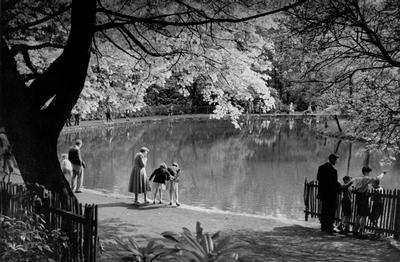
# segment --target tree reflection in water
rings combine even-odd
[[[184,177],[180,188],[182,202],[191,205],[230,211],[302,219],[303,215],[303,184],[305,178],[315,179],[317,166],[324,162],[329,154],[337,150],[340,157],[337,167],[340,179],[347,174],[354,176],[359,175],[363,161],[362,154],[357,153],[362,148],[362,144],[353,144],[343,141],[339,144],[336,139],[320,137],[313,130],[318,122],[313,118],[298,118],[286,117],[282,118],[248,117],[243,119],[243,129],[235,129],[229,121],[220,120],[197,119],[154,121],[134,124],[134,126],[101,128],[78,133],[62,135],[59,140],[59,152],[67,152],[68,148],[78,136],[85,143],[82,149],[83,157],[87,164],[84,183],[85,187],[115,193],[128,194],[127,185],[132,165],[132,157],[143,145],[150,148],[147,171],[149,173],[163,161],[168,163],[177,162],[182,166]],[[382,183],[385,188],[400,188],[400,177],[396,174],[399,164],[395,163],[396,169],[389,170],[389,174]],[[379,171],[381,154],[370,154],[369,158],[370,166]]]

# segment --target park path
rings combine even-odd
[[[357,239],[340,235],[329,235],[320,233],[318,223],[288,220],[280,220],[258,216],[249,216],[231,213],[198,209],[184,205],[178,208],[165,205],[158,205],[134,206],[131,199],[123,196],[109,196],[87,191],[78,195],[79,201],[98,204],[99,210],[99,236],[103,244],[117,237],[123,238],[131,236],[140,243],[145,244],[150,238],[160,238],[160,233],[166,231],[182,232],[181,227],[186,227],[194,231],[196,221],[200,221],[205,231],[210,232],[221,231],[223,235],[228,234],[232,236],[234,242],[241,243],[245,247],[238,251],[242,261],[260,262],[265,261],[333,261],[343,262],[358,261],[400,261],[400,251],[390,246],[386,240],[377,241]],[[111,250],[102,254],[99,261],[117,261],[118,255]]]
[[[286,261],[290,262],[307,261],[333,261],[338,262],[371,261],[400,261],[400,252],[387,244],[386,240],[377,241],[357,239],[349,236],[335,235],[329,235],[319,232],[318,228],[306,227],[295,225],[276,227],[271,231],[256,231],[243,230],[233,231],[232,233],[237,241],[241,241],[249,244],[248,249],[243,252],[242,256],[245,261],[259,262],[264,261]]]

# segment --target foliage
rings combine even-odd
[[[17,197],[23,208],[18,216],[13,218],[4,215],[0,215],[0,255],[2,260],[7,261],[55,261],[59,260],[61,251],[67,247],[67,236],[59,230],[48,230],[45,226],[45,222],[41,216],[32,211],[32,207],[41,203],[41,199],[38,194],[40,187],[30,184],[29,189],[26,193],[20,193]]]
[[[146,88],[154,84],[162,85],[172,74],[172,68],[186,76],[178,88],[185,94],[185,90],[198,75],[209,76],[209,84],[203,94],[206,100],[214,106],[217,118],[227,113],[235,119],[243,110],[239,101],[250,101],[255,95],[262,99],[267,109],[273,105],[270,88],[264,83],[264,68],[270,65],[259,61],[262,42],[253,37],[254,27],[247,21],[258,19],[256,23],[265,24],[265,17],[303,4],[307,0],[261,1],[256,0],[188,1],[140,0],[136,1],[114,0],[62,0],[52,1],[4,0],[1,9],[1,61],[2,67],[0,93],[1,105],[0,118],[6,129],[24,181],[37,181],[53,191],[69,195],[73,194],[62,174],[54,148],[65,121],[77,103],[75,110],[84,112],[98,110],[102,105],[114,99],[114,90],[122,98],[120,107],[141,107]],[[105,78],[86,79],[91,56],[102,67],[100,59],[102,55],[111,59],[104,65],[114,72],[104,72]],[[126,80],[134,76],[135,80],[116,84],[117,89],[108,91],[93,89],[87,90],[78,102],[84,86],[99,85],[108,87],[107,78],[116,76],[115,71],[126,75]],[[118,65],[112,69],[114,61],[120,61],[128,70]],[[240,32],[245,32],[245,37],[239,36]],[[49,53],[39,53],[47,48]]]
[[[58,230],[49,231],[45,229],[44,222],[42,218],[38,215],[33,213],[29,213],[17,218],[11,218],[0,214],[1,231],[0,234],[0,249],[1,259],[5,261],[39,261],[43,260],[48,261],[52,259],[56,262],[59,258],[59,252],[61,246],[66,244],[66,236]]]
[[[271,110],[275,105],[268,82],[271,62],[264,52],[271,50],[272,45],[260,36],[256,29],[270,27],[272,22],[266,18],[260,18],[256,21],[221,25],[216,22],[214,27],[199,25],[193,28],[175,27],[167,24],[175,21],[174,14],[158,22],[160,26],[154,27],[143,24],[128,25],[114,28],[112,16],[116,16],[128,14],[132,17],[136,15],[147,17],[183,12],[187,9],[198,9],[206,13],[222,8],[215,2],[206,3],[195,1],[190,6],[179,1],[138,1],[129,3],[116,1],[99,1],[98,22],[98,30],[93,51],[95,55],[91,60],[85,85],[73,113],[77,111],[84,117],[88,114],[103,110],[108,105],[119,111],[136,111],[145,105],[144,98],[147,89],[155,85],[163,87],[173,78],[175,91],[192,100],[197,80],[202,79],[203,87],[199,90],[205,101],[215,106],[215,116],[219,118],[230,114],[235,120],[244,110],[243,106],[257,98],[260,102],[263,111]],[[49,20],[37,27],[26,29],[22,34],[16,29],[31,20],[35,13],[28,4],[19,3],[17,6],[27,11],[25,15],[12,9],[6,9],[4,23],[9,23],[10,29],[6,31],[21,73],[29,83],[47,69],[60,53],[60,49],[65,45],[68,32],[68,10],[70,6],[61,0],[51,4],[44,1],[38,1],[35,6],[46,11],[55,10],[65,10],[55,19]],[[275,4],[247,3],[226,1],[224,9],[231,16],[249,16],[256,12],[273,8]],[[143,42],[139,49],[133,48],[133,44],[138,44],[135,40]],[[189,14],[188,19],[197,19],[195,14]],[[121,14],[113,14],[117,9]],[[57,39],[50,36],[56,33]],[[103,29],[107,24],[111,28]]]
[[[14,165],[15,160],[12,154],[11,148],[7,138],[5,134],[4,133],[0,133],[0,172],[4,173],[3,180],[4,182],[7,176],[8,178],[8,183],[10,180],[12,172],[13,174],[14,168],[15,163]]]
[[[400,24],[398,17],[400,10],[400,2],[392,0],[370,1],[319,0],[310,1],[288,13],[279,20],[280,25],[285,35],[294,37],[287,46],[286,50],[292,48],[301,54],[301,59],[289,58],[293,64],[297,64],[295,73],[287,77],[295,82],[303,82],[302,86],[318,96],[318,104],[325,106],[337,105],[342,113],[349,118],[354,133],[369,140],[372,145],[393,148],[398,150],[400,133],[399,117],[400,107],[399,103],[400,95],[398,89],[400,82],[400,45],[398,39]]]
[[[220,233],[218,232],[214,234],[204,233],[198,221],[196,227],[196,235],[194,236],[187,228],[183,228],[183,231],[180,235],[173,232],[163,232],[162,235],[165,239],[169,240],[167,243],[157,243],[157,240],[153,239],[149,241],[147,245],[141,247],[134,239],[130,238],[128,243],[122,241],[117,239],[116,241],[120,249],[128,253],[127,255],[125,252],[124,260],[141,262],[152,261],[182,261],[203,262],[226,261],[236,261],[239,257],[236,252],[238,248],[243,246],[232,244],[229,236],[220,238]],[[170,248],[170,242],[171,242],[175,245]]]

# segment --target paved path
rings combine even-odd
[[[319,232],[318,228],[306,227],[295,225],[275,227],[272,231],[257,231],[259,232],[239,230],[231,232],[236,239],[249,244],[249,248],[241,254],[245,261],[259,262],[264,261],[336,261],[338,262],[371,261],[400,261],[400,252],[389,246],[385,240],[377,241],[357,239],[349,236],[335,235],[329,235]]]
[[[78,194],[79,201],[99,204],[99,235],[103,244],[116,237],[124,238],[130,236],[134,237],[140,243],[144,244],[151,238],[160,238],[160,233],[164,231],[181,232],[181,228],[186,227],[194,231],[196,221],[200,221],[205,231],[210,232],[221,230],[223,234],[228,234],[232,236],[234,241],[243,244],[244,248],[238,251],[242,261],[260,262],[265,261],[379,261],[400,262],[400,251],[388,245],[387,241],[360,240],[352,237],[347,237],[340,235],[329,235],[320,233],[318,223],[300,221],[271,219],[260,216],[247,216],[224,212],[217,212],[198,209],[189,206],[185,206],[177,208],[166,205],[158,205],[134,206],[131,199],[122,196],[116,197],[90,193]],[[108,251],[101,256],[100,261],[112,261],[116,254],[112,251]]]

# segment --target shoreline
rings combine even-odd
[[[208,208],[190,205],[182,204],[182,202],[178,209],[192,210],[190,211],[197,211],[205,213],[225,215],[233,216],[237,216],[245,218],[252,218],[268,220],[278,220],[284,223],[289,223],[305,225],[309,225],[314,223],[316,225],[314,221],[304,221],[300,219],[292,219],[284,217],[277,217],[269,215],[254,214],[241,212],[237,212],[225,210],[221,210],[216,208]],[[109,194],[109,193],[96,190],[92,189],[83,188],[83,192],[87,194],[91,194],[113,199],[123,199],[129,202],[132,202],[133,196],[123,195],[124,194],[113,193]],[[149,201],[152,202],[152,198],[148,198]],[[164,201],[164,203],[168,204],[168,201]],[[149,204],[146,206],[150,206],[153,204]]]
[[[220,230],[222,236],[230,236],[232,243],[245,245],[237,250],[242,261],[258,262],[267,261],[357,261],[398,261],[400,250],[396,249],[397,242],[393,238],[383,239],[379,241],[363,240],[357,238],[337,234],[331,235],[320,232],[319,223],[315,221],[285,220],[260,216],[251,216],[228,212],[216,212],[212,210],[199,209],[184,205],[177,207],[164,204],[133,205],[132,199],[126,196],[119,198],[90,190],[84,190],[82,194],[77,194],[79,201],[83,203],[87,202],[97,204],[99,216],[98,228],[100,243],[107,250],[99,256],[98,261],[119,261],[118,254],[112,244],[116,238],[125,241],[132,236],[141,246],[146,246],[151,239],[158,241],[162,240],[161,233],[167,231],[181,233],[184,226],[193,232],[197,221],[199,221],[205,232],[215,233]]]
[[[82,130],[103,127],[113,127],[130,125],[136,123],[141,123],[166,120],[197,119],[208,118],[209,120],[212,116],[212,114],[184,114],[180,115],[167,116],[163,115],[143,117],[131,118],[126,119],[122,118],[115,119],[111,122],[107,122],[104,120],[83,120],[79,126],[66,126],[62,129],[61,134],[71,133]],[[314,114],[302,115],[304,114],[300,112],[296,112],[291,114],[282,113],[264,114],[244,114],[240,116],[241,118],[249,116],[252,117],[291,117],[295,118],[308,117],[319,117],[324,116],[329,117],[329,115],[316,113]],[[225,117],[220,120],[229,120],[229,116]]]

